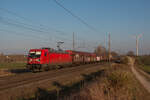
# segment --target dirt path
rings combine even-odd
[[[133,58],[129,57],[129,64],[131,67],[131,69],[133,73],[139,81],[145,88],[150,94],[150,82],[146,80],[146,78],[139,73],[139,72],[135,70],[134,65],[135,60]]]

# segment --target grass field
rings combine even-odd
[[[21,55],[0,55],[0,69],[16,69],[25,68],[27,58],[25,57],[27,56]]]
[[[25,68],[26,64],[25,62],[9,62],[11,63],[5,62],[1,62],[0,65],[0,69],[18,69]]]
[[[140,57],[136,57],[136,64],[139,65],[139,69],[140,67],[141,69],[149,74],[150,74],[150,56],[138,56]]]
[[[150,74],[150,66],[146,65],[141,65],[143,66],[139,66],[142,70],[149,74]]]

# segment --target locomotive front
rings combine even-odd
[[[29,52],[28,56],[27,60],[28,58],[27,63],[27,67],[29,70],[40,69],[41,69],[41,64],[42,64],[41,60],[42,54],[42,50],[40,49],[31,49]]]

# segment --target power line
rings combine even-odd
[[[13,35],[24,37],[25,37],[32,40],[33,38],[37,40],[41,40],[39,42],[45,43],[43,45],[46,43],[50,43],[50,41],[49,42],[46,38],[42,38],[37,35],[30,35],[30,36],[24,33],[19,34],[21,33],[19,32],[13,31],[6,29],[8,30],[2,29],[0,29],[0,33],[1,32],[13,33]],[[67,42],[66,41],[65,46],[70,46],[73,45],[69,42]],[[58,42],[58,40],[56,41],[53,41],[53,45],[54,44],[57,42]],[[8,34],[8,36],[9,36],[9,35]],[[51,42],[52,43],[52,40]]]
[[[49,31],[49,28],[54,31],[58,33],[59,33],[59,34],[64,36],[64,34],[69,34],[67,33],[54,28],[51,28],[39,23],[39,25],[34,26],[36,25],[30,25],[35,23],[34,22],[34,21],[19,14],[15,12],[9,10],[5,8],[0,7],[0,10],[9,14],[16,16],[18,18],[24,19],[23,20],[28,22],[32,24],[29,24],[17,22],[18,23],[28,26],[32,27],[34,30],[36,26],[37,27],[36,30],[39,30],[39,28],[42,33],[41,29],[42,30],[44,30],[44,31],[48,29]],[[57,1],[56,0],[56,2],[57,2]],[[78,16],[77,15],[77,17],[78,17]],[[5,16],[5,18],[6,18],[6,17]],[[15,22],[16,22],[16,21],[15,20]],[[47,32],[46,31],[46,33],[47,33]],[[55,35],[56,35],[56,34],[55,33]]]
[[[2,29],[0,29],[0,31],[7,32],[8,33],[12,33],[18,36],[19,35],[20,36],[27,37],[33,39],[33,38],[41,40],[44,42],[44,41],[47,42],[49,41],[45,41],[45,39],[34,35],[30,34],[30,36],[22,33],[20,35],[20,32],[13,31]]]
[[[9,25],[14,25],[14,26],[23,28],[33,31],[39,32],[43,32],[43,31],[29,27],[26,25],[22,23],[16,22],[14,23],[10,22],[10,19],[9,21],[4,19],[0,19],[1,22],[6,24]]]
[[[32,29],[36,29],[36,30],[39,30],[39,31],[43,29],[41,27],[36,27],[37,26],[31,25],[31,24],[26,24],[27,23],[19,22],[18,20],[11,19],[6,17],[4,18],[3,16],[0,16],[0,20],[7,20],[8,21],[14,22],[18,24],[20,24],[25,26],[32,27]],[[39,30],[39,29],[41,29]],[[41,31],[41,32],[43,32]]]
[[[0,21],[7,25],[12,25],[18,27],[24,28],[32,31],[41,32],[43,33],[43,31],[36,30],[29,27],[23,26],[25,25],[20,25],[19,23],[15,24],[17,23],[12,23],[8,21],[2,20]],[[64,38],[58,36],[54,36],[58,39],[54,42],[57,42],[59,40],[65,41],[64,40],[72,41],[72,40]],[[29,35],[33,37],[37,37],[38,39],[45,40],[44,38],[41,38],[36,35]],[[10,33],[14,33],[16,32],[12,32]],[[28,35],[24,35],[22,36],[26,36]],[[19,32],[18,33],[21,35]],[[1,17],[0,16],[0,18],[1,18]],[[66,44],[66,43],[65,42],[65,44]],[[82,46],[82,48],[83,48],[83,47]],[[85,47],[84,46],[84,48],[85,48]]]
[[[32,24],[34,23],[34,21],[32,21],[31,19],[26,18],[27,17],[21,16],[20,14],[11,11],[9,10],[4,8],[0,8],[0,10],[6,12],[17,17],[23,19],[24,21],[27,21],[30,22]],[[38,27],[40,27],[40,29],[46,29],[45,27],[47,27],[48,30],[50,28],[52,30],[58,33],[57,33],[66,34],[67,33],[56,29],[58,29],[51,28],[44,25],[43,24],[39,24],[39,26]],[[32,26],[33,26],[33,25]]]
[[[45,25],[41,24],[34,26],[36,25],[32,25],[34,24],[34,20],[33,22],[32,20],[21,15],[17,13],[4,8],[1,8],[0,6],[0,10],[12,15],[17,16],[15,17],[20,18],[24,20],[25,21],[29,22],[30,24],[23,23],[16,21],[15,21],[11,19],[11,21],[12,21],[18,24],[22,24],[20,26],[16,25],[13,26],[29,29],[27,30],[30,30],[35,32],[48,33],[49,35],[49,32],[45,32],[50,30],[48,29],[55,31],[53,32],[57,32],[59,34],[55,34],[55,36],[53,34],[53,37],[59,38],[60,40],[60,38],[65,40],[72,41],[72,40],[65,37],[66,38],[62,37],[61,38],[60,35],[64,36],[65,34],[69,34],[67,33],[62,31],[54,28],[49,27]],[[8,17],[7,20],[10,20]],[[59,35],[59,36],[56,36],[56,35],[60,34]],[[8,26],[8,21],[7,24]],[[6,17],[5,18],[6,20]],[[6,25],[6,22],[5,23]],[[10,26],[10,23],[9,24]],[[26,27],[27,26],[29,27]],[[38,28],[35,28],[36,27]]]
[[[0,7],[0,10],[8,13],[16,16],[20,18],[29,22],[30,22],[32,21],[16,13],[6,9]]]
[[[83,19],[76,15],[70,10],[66,8],[60,3],[56,0],[53,0],[53,1],[67,12],[79,21],[90,29],[98,33],[99,33],[96,29],[85,21]]]
[[[48,35],[49,35],[49,32],[48,32],[41,30],[33,28],[32,25],[24,24],[26,23],[21,23],[17,21],[9,19],[5,20],[7,18],[3,19],[4,18],[0,17],[0,21],[5,24],[8,25],[12,25],[16,27],[22,28],[32,31],[36,32],[45,33]],[[72,41],[72,40],[62,37],[59,36],[59,38],[70,41]],[[53,37],[57,37],[58,39],[58,36],[54,35],[53,36]],[[8,20],[9,20],[9,21],[8,22]],[[11,22],[10,23],[10,21],[11,21]],[[15,22],[15,23],[14,24],[14,22]],[[37,34],[36,33],[36,35],[37,35]]]
[[[34,38],[41,40],[38,42],[51,43],[52,41],[52,40],[50,41],[49,42],[46,38],[42,38],[36,35],[31,35],[27,38],[35,37]],[[25,34],[20,33],[22,34],[19,33],[21,32],[8,31],[6,32],[13,33],[18,33],[15,35],[21,35],[19,36],[27,37],[27,35]],[[61,39],[61,37],[57,37],[56,36],[57,40],[53,40],[53,42],[54,45],[58,40],[67,40],[65,39]],[[66,42],[65,44],[67,45]]]
[[[23,16],[21,16],[21,15],[6,9],[2,8],[0,8],[0,10],[8,13],[24,20],[25,21],[29,22],[32,24],[28,24],[14,20],[10,19],[5,17],[5,19],[6,19],[8,20],[4,20],[4,18],[0,17],[0,19],[3,23],[7,25],[11,25],[22,28],[32,31],[36,32],[45,33],[49,34],[50,33],[46,31],[44,31],[48,29],[49,31],[49,28],[44,28],[46,27],[48,27],[42,24],[37,25],[39,26],[32,25],[34,24],[32,23],[33,21]],[[87,26],[88,27],[94,30],[96,30],[87,23],[79,17],[72,13],[72,12],[68,10],[70,12],[71,12],[70,14],[75,17],[81,22]],[[51,29],[58,33],[65,34],[67,33],[62,31],[52,28]],[[58,38],[61,39],[71,41],[73,40],[70,40],[70,39],[58,36],[54,36],[58,39]],[[56,0],[53,1],[56,1],[58,3]]]
[[[4,18],[0,16],[0,20],[4,22],[4,23],[8,23],[9,21],[9,24],[12,24],[12,21],[14,25],[15,23],[15,26],[23,28],[27,28],[26,29],[38,32],[46,33],[49,34],[49,32],[44,30],[44,29],[37,27],[36,29],[35,26],[21,22],[17,21],[18,20],[13,20],[9,18],[4,17],[6,18]],[[19,25],[20,26],[18,26],[18,25]]]

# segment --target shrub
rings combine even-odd
[[[128,57],[126,56],[124,57],[122,57],[120,61],[122,64],[128,64],[129,62]]]
[[[112,72],[107,78],[109,84],[109,88],[110,87],[117,89],[121,88],[122,87],[127,85],[129,81],[129,77],[127,72],[115,71],[116,72]]]

